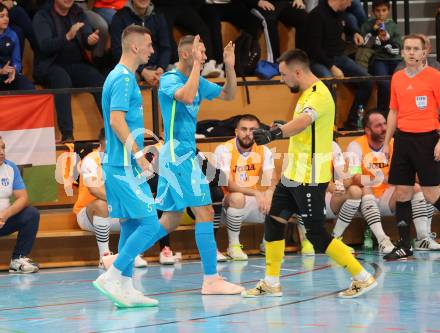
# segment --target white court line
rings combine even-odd
[[[297,272],[299,271],[294,269],[281,268],[282,271]],[[255,265],[251,265],[249,266],[260,268],[266,269],[266,266]]]

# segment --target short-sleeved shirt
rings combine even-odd
[[[102,101],[102,107],[106,140],[106,147],[104,157],[102,163],[114,166],[121,166],[136,165],[134,157],[131,150],[127,149],[110,126],[110,113],[113,111],[119,111],[126,112],[125,119],[129,129],[139,149],[143,149],[144,129],[144,121],[142,99],[141,93],[134,74],[123,65],[118,64],[109,74],[103,86]]]
[[[175,99],[175,95],[176,91],[184,86],[188,79],[183,73],[176,69],[174,69],[163,74],[160,79],[159,86],[159,101],[163,120],[165,145],[169,145],[168,149],[162,149],[160,153],[161,160],[175,161],[175,156],[182,156],[189,152],[195,157],[196,151],[195,136],[196,132],[197,116],[202,100],[206,99],[211,100],[219,96],[222,88],[218,85],[209,81],[200,76],[198,91],[192,104],[185,104]]]
[[[366,135],[364,135],[352,141],[348,146],[347,151],[353,156],[349,160],[349,168],[352,174],[358,174],[370,176],[374,176],[379,180],[383,177],[384,180],[387,176],[388,178],[391,161],[391,157],[393,153],[393,146],[394,140],[390,140],[389,148],[390,158],[387,158],[383,152],[383,145],[379,150],[375,150],[370,147],[368,143],[368,139]],[[389,183],[383,181],[379,184],[372,185],[373,194],[378,198],[382,195],[389,186]]]
[[[431,67],[427,66],[414,76],[410,77],[404,69],[395,73],[392,78],[391,85],[391,90],[390,109],[397,110],[397,128],[402,131],[406,132],[415,133],[430,132],[439,128],[438,111],[440,108],[440,72]]]
[[[293,119],[304,113],[309,115],[312,119],[311,125],[306,128],[301,132],[291,137],[288,152],[288,166],[284,174],[285,177],[296,182],[307,184],[326,183],[330,181],[332,177],[332,163],[333,151],[332,147],[335,110],[335,106],[333,98],[329,90],[321,80],[301,93],[294,112]]]
[[[87,155],[81,162],[80,171],[81,179],[80,177],[79,190],[78,197],[73,208],[73,213],[78,214],[81,210],[81,209],[88,206],[92,202],[97,198],[91,194],[88,188],[84,182],[88,180],[95,179],[97,180],[91,184],[99,188],[104,185],[102,177],[101,157],[101,153],[97,150]]]
[[[25,189],[25,185],[22,178],[19,170],[17,166],[12,162],[6,159],[0,167],[0,211],[7,209],[10,205],[10,198],[15,190],[21,190]]]
[[[256,189],[261,172],[266,172],[275,168],[273,155],[270,149],[266,146],[258,146],[254,144],[249,152],[240,152],[240,151],[237,145],[237,139],[234,138],[218,146],[215,151],[215,155],[217,163],[217,168],[221,170],[225,174],[232,178],[239,186],[252,188]],[[223,189],[227,192],[227,186]]]

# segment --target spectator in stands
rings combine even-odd
[[[387,75],[392,75],[401,60],[400,54],[401,42],[401,35],[398,30],[397,24],[393,20],[389,18],[390,5],[388,0],[374,0],[372,5],[374,17],[363,24],[361,29],[361,33],[364,38],[364,45],[375,50],[371,65],[372,68],[371,73],[378,76]],[[383,113],[386,118],[389,110],[390,94],[390,81],[377,81],[377,86],[378,90],[377,97],[377,110]]]
[[[171,48],[169,42],[169,38],[168,27],[164,16],[156,11],[150,0],[128,0],[126,6],[117,12],[113,17],[110,28],[111,36],[111,44],[113,60],[118,63],[122,52],[121,41],[122,31],[128,26],[133,24],[143,26],[147,28],[151,31],[151,36],[153,44],[154,52],[151,56],[148,63],[140,66],[137,71],[140,76],[144,80],[150,85],[158,85],[159,79],[166,69],[169,64],[171,55]]]
[[[238,28],[248,33],[257,41],[261,30],[261,22],[256,16],[252,14],[246,4],[241,0],[205,0],[205,3],[200,7],[199,12],[201,16],[210,30],[213,49],[213,57],[217,64],[223,63],[223,44],[221,30],[221,22],[225,21],[229,22]]]
[[[39,265],[27,257],[31,251],[35,240],[39,225],[40,214],[36,208],[29,206],[27,192],[18,168],[14,163],[6,159],[5,152],[6,146],[4,140],[0,136],[0,237],[9,235],[15,232],[18,232],[16,244],[12,254],[12,258],[10,263],[9,272],[14,273],[36,273],[39,269]],[[15,200],[11,205],[10,198],[15,196]]]
[[[34,78],[50,88],[95,87],[102,87],[104,78],[97,69],[86,60],[86,51],[92,49],[99,41],[99,31],[93,31],[82,9],[72,2],[74,0],[50,0],[35,15],[33,21],[34,29],[38,31],[37,38],[40,50],[35,59]],[[61,142],[74,140],[73,133],[73,126],[70,94],[55,94],[55,101],[58,118],[58,125],[62,135]],[[93,93],[96,103],[101,111],[101,93]]]
[[[347,8],[345,12],[345,19],[346,23],[350,28],[351,31],[359,31],[361,27],[365,22],[367,20],[367,16],[362,4],[361,0],[351,0],[351,4]]]
[[[20,44],[21,53],[21,57],[23,57],[24,43],[26,37],[31,47],[34,52],[38,51],[38,44],[35,33],[32,23],[31,19],[26,11],[23,7],[17,5],[15,1],[11,0],[2,0],[1,3],[8,8],[9,12],[10,26],[16,33],[18,37]]]
[[[127,2],[127,0],[94,0],[93,3],[93,10],[97,13],[103,18],[105,19],[105,20],[109,27],[110,25],[113,17],[116,13],[118,9],[119,10],[123,8]]]
[[[212,78],[220,76],[222,74],[221,65],[216,63],[213,54],[213,47],[209,28],[207,26],[197,11],[203,1],[199,0],[155,0],[154,3],[157,7],[159,11],[163,13],[168,23],[169,37],[171,48],[172,48],[171,63],[176,63],[178,60],[177,46],[173,34],[173,28],[176,27],[182,28],[186,32],[193,35],[199,35],[203,41],[206,48],[207,61],[205,63],[202,72],[202,76]]]
[[[234,260],[248,260],[247,254],[243,252],[239,239],[240,230],[242,222],[259,223],[264,223],[272,201],[272,197],[277,181],[273,156],[271,150],[266,146],[257,146],[253,138],[253,130],[260,128],[260,121],[255,115],[247,114],[241,117],[236,126],[236,137],[218,146],[215,151],[218,167],[224,175],[223,188],[225,194],[223,205],[229,241],[227,252],[228,256]],[[264,190],[257,188],[258,184],[264,186]]]
[[[440,71],[440,63],[433,57],[429,57],[432,51],[432,46],[430,42],[430,40],[427,35],[422,34],[418,34],[424,39],[425,43],[425,47],[426,51],[422,59],[423,64],[434,68]],[[397,66],[396,71],[404,69],[406,65],[404,61],[403,61]]]
[[[368,72],[350,58],[344,54],[345,48],[345,41],[341,38],[344,31],[344,11],[350,5],[350,0],[329,0],[320,4],[308,15],[306,27],[306,48],[309,55],[312,60],[311,68],[315,75],[319,77],[329,77],[342,78],[345,76],[369,76]],[[369,81],[364,81],[360,83],[351,83],[356,89],[355,98],[350,110],[348,118],[344,126],[348,129],[356,129],[357,111],[360,105],[366,106],[371,93],[372,83]],[[356,31],[349,31],[356,45],[362,45],[364,41],[362,36]]]
[[[302,49],[304,48],[305,27],[307,14],[305,10],[305,5],[303,0],[294,0],[293,2],[290,0],[273,0],[269,1],[265,0],[245,0],[249,5],[260,13],[262,17],[266,22],[272,51],[274,60],[280,56],[280,42],[278,32],[278,21],[280,21],[288,27],[295,27],[295,47]]]
[[[0,90],[29,90],[34,89],[34,85],[23,75],[21,73],[22,66],[19,41],[15,32],[8,26],[9,22],[8,10],[6,6],[0,3]]]
[[[95,233],[99,252],[99,268],[104,268],[103,257],[112,255],[109,246],[110,231],[120,231],[119,219],[110,218],[108,213],[107,200],[103,180],[101,161],[105,150],[106,141],[103,127],[99,134],[99,147],[81,160],[80,173],[80,181],[78,198],[72,210],[76,215],[78,224],[81,229]],[[147,262],[138,255],[135,259],[135,267],[147,267]]]
[[[93,50],[93,54],[94,58],[93,60],[95,64],[99,67],[98,65],[105,54],[109,35],[109,25],[103,17],[97,13],[88,8],[88,1],[84,0],[74,0],[74,3],[82,9],[88,20],[93,29],[99,31],[99,40]]]
[[[393,138],[389,143],[389,156],[386,156],[383,150],[387,125],[386,120],[382,114],[375,109],[366,113],[363,120],[365,135],[359,137],[350,143],[347,150],[351,155],[349,168],[354,173],[353,183],[362,187],[363,192],[362,196],[361,211],[368,225],[378,241],[380,252],[386,254],[393,251],[394,246],[382,228],[381,215],[388,216],[393,216],[396,209],[397,193],[394,186],[388,183],[389,171],[393,153]],[[412,217],[417,235],[415,250],[440,250],[440,244],[436,243],[429,235],[428,225],[429,221],[426,212],[428,208],[420,187],[417,183],[414,187],[414,193],[409,204],[412,211]]]

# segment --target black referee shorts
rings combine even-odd
[[[328,183],[323,183],[315,185],[293,184],[293,182],[283,177],[277,185],[273,195],[271,208],[269,214],[287,220],[295,213],[300,215],[304,218],[309,218],[315,220],[325,220],[325,195]]]
[[[389,174],[389,183],[395,185],[404,185],[411,186],[415,184],[415,177],[417,173],[420,186],[438,186],[440,183],[440,163],[434,160],[434,148],[440,138],[436,131],[420,133],[412,133],[397,131],[394,140],[393,154]]]

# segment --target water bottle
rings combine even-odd
[[[359,105],[358,107],[357,114],[357,129],[359,130],[363,130],[362,119],[363,121],[364,113],[364,109],[363,105]]]
[[[364,235],[363,249],[366,251],[371,251],[373,248],[373,242],[372,235],[371,231],[369,227],[366,228]]]

